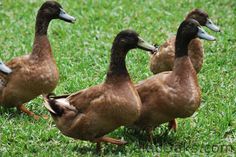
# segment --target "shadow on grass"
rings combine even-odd
[[[88,154],[88,152],[89,152],[93,154],[97,153],[96,152],[96,150],[95,152],[96,148],[92,146],[76,146],[71,150],[75,151],[80,154]]]
[[[78,145],[73,148],[73,151],[75,151],[79,154],[83,155],[87,155],[89,153],[93,155],[101,156],[110,154],[112,153],[113,155],[124,154],[125,154],[126,150],[126,148],[125,150],[126,145],[122,146],[118,146],[110,144],[104,143],[102,143],[101,153],[100,151],[100,153],[96,151],[96,143],[88,143],[90,144],[85,146],[83,145]]]
[[[18,117],[20,114],[20,112],[16,111],[15,108],[8,108],[0,107],[0,116],[2,117],[7,116],[8,119],[10,119]]]
[[[111,155],[129,155],[130,150],[131,151],[136,151],[134,150],[140,151],[140,149],[151,150],[155,149],[156,150],[161,149],[162,146],[170,146],[170,147],[176,143],[176,137],[175,137],[173,132],[169,132],[168,130],[164,128],[160,128],[155,131],[154,134],[154,143],[152,144],[147,141],[147,137],[145,131],[141,131],[130,129],[124,128],[126,129],[122,129],[123,135],[128,143],[126,145],[122,146],[118,146],[110,144],[104,143],[102,143],[102,150],[100,154],[99,155],[96,151],[96,143],[90,143],[89,145],[85,146],[83,145],[74,147],[74,149],[73,150],[80,154],[84,155],[90,153],[93,155],[102,156]],[[115,134],[114,137],[116,137]]]
[[[5,108],[0,106],[0,116],[2,117],[6,117],[6,119],[20,119],[24,118],[22,119],[32,121],[38,121],[36,120],[31,116],[27,115],[27,114],[22,112],[18,110],[14,107],[15,108]],[[42,119],[41,117],[40,119]]]
[[[125,128],[125,136],[130,138],[129,139],[129,140],[138,142],[139,147],[144,149],[149,147],[152,145],[158,146],[167,145],[173,145],[176,141],[176,137],[173,135],[176,134],[172,131],[169,131],[168,129],[164,127],[160,127],[153,131],[153,144],[151,144],[148,140],[147,133],[143,130],[127,128]]]

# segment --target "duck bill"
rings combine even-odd
[[[215,37],[214,37],[210,35],[206,32],[205,31],[205,30],[200,27],[198,27],[198,31],[197,36],[201,39],[203,39],[211,41],[215,41],[216,40]]]
[[[138,47],[139,48],[146,51],[151,51],[149,52],[154,53],[155,52],[157,48],[154,46],[148,43],[141,38],[139,36]]]
[[[220,28],[216,25],[209,19],[207,19],[206,26],[207,27],[213,31],[218,32],[220,32]]]
[[[0,62],[0,71],[5,74],[9,74],[13,71],[8,67],[2,62]]]
[[[49,95],[47,96],[43,95],[44,103],[43,104],[50,113],[55,114],[57,113],[52,109],[52,108],[49,103]]]
[[[62,9],[60,9],[59,18],[60,19],[70,23],[74,23],[76,19],[72,16],[68,14]]]
[[[46,102],[45,100],[44,105],[49,112],[53,114],[57,114],[56,113],[51,107],[47,101]]]

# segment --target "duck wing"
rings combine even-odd
[[[44,105],[49,111],[55,115],[60,116],[67,111],[72,111],[78,113],[82,113],[91,105],[93,101],[95,101],[104,93],[103,90],[104,89],[102,85],[96,85],[98,86],[91,87],[87,89],[82,90],[73,94],[69,95],[53,96],[52,94],[48,94],[46,97],[44,94],[44,98],[45,102]]]
[[[102,96],[104,92],[104,88],[103,85],[98,85],[91,87],[87,89],[82,90],[69,96],[67,99],[68,100],[70,105],[72,105],[82,112],[88,108],[91,104],[94,100],[95,101]]]
[[[22,70],[22,67],[25,67],[25,58],[26,60],[29,56],[30,55],[26,55],[22,57],[17,57],[8,62],[7,62],[4,64],[12,70],[12,71],[9,75],[3,74],[5,73],[0,73],[0,91],[2,91],[4,87],[5,88],[6,87],[8,83],[10,78],[16,74],[21,68]]]

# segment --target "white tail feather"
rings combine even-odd
[[[61,99],[57,99],[55,100],[56,104],[63,106],[70,106],[70,105],[67,99],[65,98],[59,98]]]
[[[55,104],[59,106],[63,106],[70,110],[76,110],[76,108],[72,105],[70,105],[69,101],[65,98],[58,98],[60,99],[55,99]],[[51,112],[55,114],[57,113],[51,108],[51,107],[47,101],[45,101],[44,106]]]
[[[75,108],[72,104],[71,106],[67,98],[59,98],[61,99],[57,99],[55,100],[57,105],[66,107],[67,109],[76,111],[77,110],[76,107]]]

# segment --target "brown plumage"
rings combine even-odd
[[[175,51],[175,45],[174,47],[175,41],[176,36],[174,36],[169,39],[162,45],[161,45],[159,49],[156,53],[151,56],[150,61],[150,70],[155,74],[165,71],[171,71],[174,65]],[[188,49],[188,53],[193,66],[197,73],[201,70],[203,62],[204,53],[203,44],[199,39],[193,39],[189,44]],[[206,26],[212,30],[217,32],[221,30],[215,25],[213,23],[209,18],[208,14],[205,12],[199,9],[194,9],[187,15],[185,19],[193,18],[194,19],[198,21],[202,26]]]
[[[175,45],[175,57],[173,71],[163,72],[155,75],[141,82],[135,86],[138,92],[142,102],[141,114],[138,120],[133,125],[139,128],[144,129],[150,134],[148,139],[152,140],[152,136],[151,133],[154,128],[163,123],[171,121],[172,125],[174,125],[173,119],[178,118],[185,118],[191,116],[196,110],[199,106],[201,101],[201,92],[198,84],[196,72],[194,69],[188,54],[189,43],[198,36],[205,39],[210,40],[214,40],[214,38],[201,30],[199,23],[196,20],[190,19],[184,21],[180,26],[178,30]]]
[[[155,54],[151,55],[150,62],[150,70],[155,74],[160,73],[164,71],[170,71],[173,69],[175,56],[175,43],[176,37],[174,36],[169,39],[162,45],[161,45],[159,49]],[[197,73],[201,70],[203,63],[204,51],[203,44],[200,40],[196,38],[191,41],[188,46],[188,54],[191,61],[195,70]],[[201,24],[199,25],[205,26],[209,28],[214,31],[219,32],[220,30],[209,18],[208,14],[202,10],[198,9],[194,9],[187,15],[185,19],[187,19],[191,18],[196,20]],[[169,123],[169,128],[172,129],[176,130],[177,125],[175,120],[174,120]]]
[[[107,142],[118,145],[126,143],[123,141],[110,138],[103,136],[123,125],[129,125],[139,118],[141,102],[128,73],[125,63],[125,59],[126,55],[130,49],[139,48],[150,51],[154,51],[155,47],[145,43],[138,35],[136,32],[130,30],[126,30],[119,33],[114,40],[111,52],[111,60],[105,83],[100,84],[80,91],[74,94],[56,97],[48,96],[45,105],[50,112],[59,130],[65,135],[76,139],[87,140],[93,142]]]
[[[27,113],[27,114],[32,115],[36,118],[40,118],[32,112],[26,109],[23,104],[28,102],[33,99],[42,94],[46,94],[52,92],[56,86],[58,82],[59,76],[58,70],[54,59],[49,41],[47,35],[47,31],[49,23],[53,19],[60,19],[64,20],[68,22],[73,22],[75,19],[64,12],[60,4],[56,2],[52,1],[46,1],[41,7],[38,12],[36,20],[35,32],[35,36],[32,53],[28,55],[17,57],[6,63],[7,66],[12,69],[12,73],[9,75],[4,75],[0,73],[1,86],[0,89],[0,102],[1,106],[6,107],[16,107],[20,110]]]

